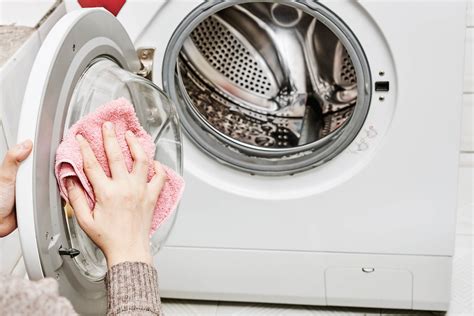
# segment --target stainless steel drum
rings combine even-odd
[[[177,30],[175,42],[179,50],[170,49],[166,57],[172,62],[165,62],[173,67],[165,77],[165,85],[170,95],[178,101],[187,133],[196,144],[217,159],[234,167],[254,173],[276,175],[292,173],[310,168],[330,159],[346,147],[358,132],[368,111],[369,91],[365,87],[370,85],[367,62],[354,36],[336,16],[319,4],[286,1],[232,2],[226,1],[218,4],[206,4],[207,10],[198,11],[182,24],[186,30]]]

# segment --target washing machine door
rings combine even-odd
[[[18,133],[19,140],[32,139],[34,144],[32,155],[21,165],[17,179],[16,202],[18,225],[24,260],[29,278],[35,280],[47,277],[58,279],[60,294],[70,299],[78,313],[85,314],[104,314],[106,309],[106,297],[104,279],[107,270],[104,256],[79,227],[72,212],[68,211],[60,197],[54,172],[55,152],[66,130],[77,120],[105,102],[120,97],[128,98],[134,105],[140,122],[149,133],[153,135],[158,148],[155,157],[181,173],[181,141],[176,113],[169,99],[150,81],[134,74],[141,72],[141,62],[126,31],[114,16],[102,9],[85,9],[69,13],[55,25],[41,47],[31,72],[24,98]],[[168,230],[159,234],[158,246],[170,228],[169,224],[164,226]]]

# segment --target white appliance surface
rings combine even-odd
[[[333,160],[320,167],[303,173],[277,179],[250,175],[227,168],[206,156],[186,138],[184,163],[187,188],[173,233],[156,260],[161,276],[162,293],[165,297],[297,303],[304,304],[358,305],[349,297],[339,298],[342,292],[330,297],[328,291],[338,280],[328,276],[329,269],[343,268],[353,272],[345,286],[354,292],[367,287],[358,280],[362,268],[382,268],[413,275],[392,294],[390,303],[375,299],[361,304],[365,306],[444,310],[448,307],[455,224],[457,169],[462,95],[462,82],[465,16],[465,1],[441,2],[357,1],[321,1],[347,24],[360,41],[369,62],[374,80],[384,71],[385,77],[393,83],[390,93],[382,103],[374,93],[367,122],[353,145]],[[155,83],[161,84],[161,57],[165,55],[168,42],[181,20],[198,5],[199,1],[169,2],[158,11],[151,22],[135,40],[135,46],[156,46]],[[449,45],[439,45],[438,35],[442,33],[454,41]],[[377,282],[381,288],[395,286],[380,274]],[[367,137],[370,126],[376,129],[377,137]],[[433,73],[433,67],[448,80],[441,80]],[[368,149],[358,150],[361,142],[368,143]],[[406,288],[412,288],[413,295],[406,297]],[[446,104],[453,104],[449,111],[443,110]],[[132,22],[121,20],[125,27]]]
[[[390,91],[382,102],[377,91],[373,95],[369,114],[359,134],[350,146],[334,159],[314,169],[293,176],[275,177],[254,176],[226,167],[201,152],[189,139],[185,139],[184,163],[187,186],[174,230],[165,247],[156,258],[162,296],[172,298],[322,305],[439,310],[448,310],[455,239],[460,124],[462,99],[463,61],[459,52],[464,51],[465,1],[402,2],[398,1],[320,1],[348,25],[364,49],[374,82],[384,73],[383,79],[391,82]],[[145,14],[139,1],[128,1],[118,16],[137,47],[155,47],[154,82],[162,86],[162,63],[170,40],[183,19],[203,2],[199,1],[162,1],[148,6]],[[439,34],[444,34],[449,45],[439,45]]]
[[[19,117],[27,80],[33,63],[41,44],[51,28],[66,12],[64,4],[55,4],[54,0],[32,2],[22,1],[2,1],[0,3],[0,24],[18,26],[23,36],[15,37],[15,42],[9,45],[15,46],[7,51],[12,54],[5,55],[0,66],[0,158],[2,159],[8,149],[16,143]],[[0,273],[11,273],[20,259],[21,251],[17,232],[14,233],[5,238],[0,239]],[[53,12],[49,11],[54,8]]]

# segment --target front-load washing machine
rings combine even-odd
[[[165,148],[157,157],[180,169],[181,138],[178,125],[183,127],[184,173],[187,186],[173,230],[155,259],[162,297],[437,310],[448,309],[454,237],[466,5],[464,1],[168,1],[155,3],[152,11],[147,4],[129,1],[117,15],[132,39],[128,38],[116,19],[100,10],[73,11],[56,26],[42,48],[33,69],[22,110],[19,137],[35,139],[35,153],[20,169],[17,198],[20,234],[29,277],[57,276],[62,290],[81,312],[92,313],[103,307],[103,259],[62,209],[52,170],[55,149],[65,128],[107,98],[124,95],[133,101],[144,126],[157,136],[158,148]],[[172,218],[153,242],[160,248],[172,223]],[[163,88],[164,95],[157,87],[131,73],[141,74]],[[81,255],[71,259],[68,250],[77,249]],[[133,47],[141,47],[138,59]]]

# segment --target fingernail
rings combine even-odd
[[[17,151],[22,151],[24,150],[23,143],[18,143],[20,144],[16,144],[13,148],[14,151],[19,152]]]
[[[78,134],[76,136],[76,140],[80,142],[81,142],[85,139],[84,138],[82,135]]]
[[[126,133],[127,136],[130,137],[134,137],[134,135],[132,131],[128,130]]]
[[[113,123],[109,122],[105,122],[104,125],[105,128],[109,130],[112,130],[113,128]]]
[[[29,149],[30,145],[30,141],[28,140],[26,140],[19,144],[20,148],[23,150]]]

